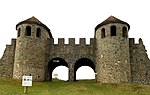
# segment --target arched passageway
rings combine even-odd
[[[95,79],[95,73],[93,69],[91,67],[87,66],[82,66],[78,68],[76,72],[76,80],[80,80],[91,79]],[[85,71],[86,71],[86,72],[85,73]]]
[[[79,68],[83,66],[87,66],[91,67],[94,71],[95,73],[95,66],[92,60],[91,60],[87,58],[82,58],[77,61],[76,62],[74,68],[74,81],[76,81],[76,73],[78,69]],[[85,72],[89,72],[86,70],[82,71]]]
[[[68,65],[66,61],[64,59],[60,58],[53,58],[53,59],[49,61],[48,66],[48,72],[50,81],[52,81],[52,73],[55,68],[59,66],[63,66],[68,67]]]
[[[67,81],[68,79],[68,68],[65,66],[57,66],[52,72],[52,77],[53,79],[57,79]]]

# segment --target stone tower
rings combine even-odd
[[[17,33],[17,37],[15,53],[14,67],[13,72],[13,78],[16,79],[21,79],[22,77],[22,75],[29,75],[33,76],[33,80],[36,81],[44,81],[45,77],[45,69],[46,51],[46,44],[47,38],[52,38],[52,36],[49,28],[34,17],[32,17],[28,19],[17,24],[16,27]]]
[[[111,16],[97,26],[95,29],[96,47],[96,60],[97,82],[106,83],[130,83],[131,81],[131,76],[130,61],[129,44],[128,31],[130,27],[129,24],[114,17],[115,16]]]

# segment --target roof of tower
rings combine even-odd
[[[109,17],[101,23],[99,24],[95,27],[95,31],[100,27],[107,24],[114,23],[118,23],[125,24],[129,27],[127,28],[130,29],[130,25],[128,23],[121,20],[113,16],[111,16]]]
[[[33,16],[30,18],[20,22],[16,25],[16,30],[17,28],[20,24],[36,24],[45,28],[48,32],[51,38],[52,36],[50,32],[50,29],[44,24],[36,18]]]

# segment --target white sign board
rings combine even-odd
[[[32,86],[32,76],[22,76],[22,86]]]

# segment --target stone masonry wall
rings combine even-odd
[[[16,43],[16,39],[12,39],[11,45],[6,45],[6,47],[3,55],[1,59],[0,60],[0,77],[5,77],[12,78],[13,72],[13,67],[14,61],[15,51]]]
[[[85,38],[81,38],[79,44],[75,44],[75,38],[69,38],[69,44],[64,44],[64,38],[59,38],[58,40],[58,44],[54,44],[54,40],[53,39],[49,39],[48,41],[47,56],[47,60],[46,64],[47,63],[54,58],[61,58],[65,60],[68,64],[69,72],[69,81],[73,81],[74,79],[74,68],[75,64],[79,59],[83,58],[87,58],[94,62],[95,64],[95,59],[94,55],[95,56],[94,52],[95,48],[94,50],[95,44],[95,39],[93,38],[90,39],[90,44],[88,45],[87,46]],[[48,74],[47,75],[48,77]]]
[[[97,81],[103,83],[130,83],[131,76],[130,67],[129,50],[129,42],[128,37],[123,37],[122,31],[123,27],[128,27],[124,24],[123,24],[113,23],[115,24],[110,24],[104,25],[98,29],[97,28],[96,35],[96,60],[97,66],[96,64],[97,77]],[[116,27],[116,34],[115,36],[111,36],[110,27],[112,26],[115,25]],[[105,36],[103,39],[101,36],[101,29],[102,29],[105,28]]]
[[[15,53],[16,51],[14,65],[13,78],[16,79],[22,79],[22,76],[25,75],[29,75],[33,76],[33,81],[44,81],[45,79],[45,67],[46,49],[46,43],[47,39],[49,36],[47,30],[41,26],[34,24],[22,24],[17,27],[21,29],[21,34],[17,39],[16,44],[16,48]],[[27,25],[31,27],[31,35],[29,36],[25,35]],[[41,29],[41,36],[39,37],[36,36],[37,27]]]
[[[147,52],[144,45],[141,38],[140,40],[139,38],[139,44],[135,44],[134,39],[135,38],[130,38],[130,58],[131,68],[131,72],[132,78],[131,76],[132,83],[146,84],[150,84],[150,61],[146,52]]]
[[[64,39],[62,38],[60,38],[58,44],[54,44],[54,39],[52,38],[50,39],[48,39],[46,49],[47,47],[46,60],[46,65],[48,65],[48,62],[54,58],[58,58],[57,57],[64,59],[68,64],[69,69],[69,80],[72,81],[74,80],[74,68],[75,62],[81,58],[87,58],[91,59],[94,63],[96,66],[95,57],[95,40],[93,37],[89,45],[85,44],[85,39],[80,39],[80,43],[79,44],[75,44],[75,40],[74,38],[70,38],[69,40],[69,44],[64,44]],[[141,39],[139,39],[139,43],[135,45],[134,38],[130,38],[129,41],[130,51],[130,55],[131,73],[131,83],[148,84],[150,84],[150,61],[147,55],[145,47]],[[0,77],[5,77],[12,78],[13,73],[13,69],[16,44],[16,39],[12,39],[11,45],[6,45],[6,48],[2,57],[0,60]],[[45,72],[48,71],[46,67]],[[49,74],[46,72],[46,73],[47,76]],[[48,79],[48,78],[46,75],[46,79]]]

